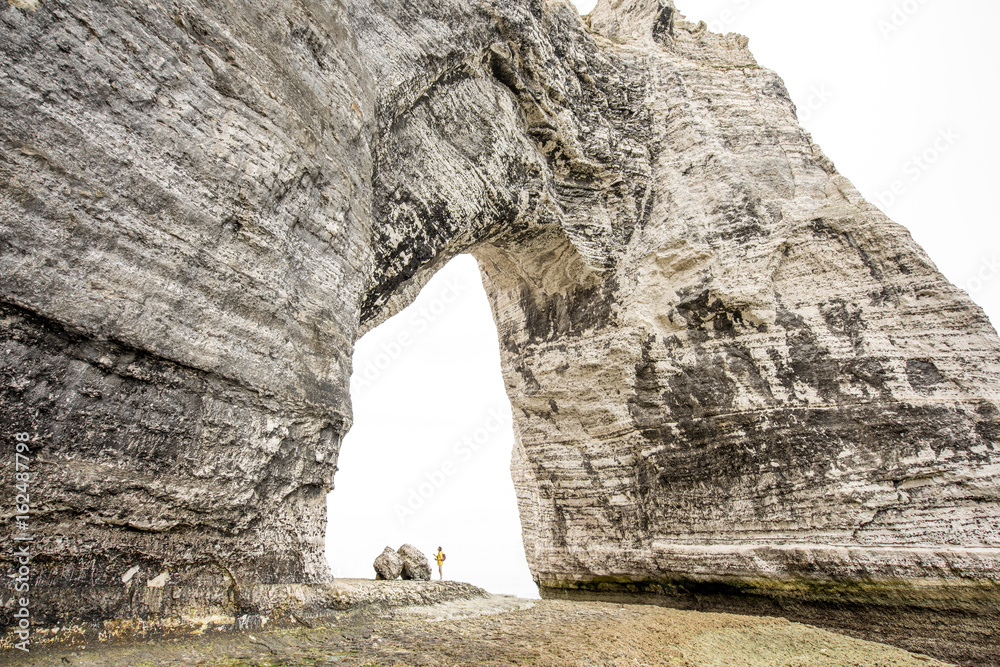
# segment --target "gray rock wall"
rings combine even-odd
[[[364,117],[371,117],[371,86],[338,3],[240,2],[48,2],[33,12],[2,5],[0,20],[0,235],[3,352],[0,356],[0,419],[5,433],[32,432],[35,612],[40,620],[150,613],[134,603],[135,591],[166,570],[169,585],[327,581],[323,542],[326,495],[332,485],[340,440],[351,423],[347,380],[358,323],[359,297],[371,274],[370,155]],[[12,528],[10,504],[3,506],[5,528]],[[120,578],[136,565],[141,569],[125,585]]]
[[[3,427],[34,432],[41,591],[65,584],[83,592],[90,618],[141,614],[120,574],[139,564],[135,587],[166,571],[177,590],[325,581],[321,539],[340,439],[350,424],[349,359],[355,337],[405,306],[437,268],[457,253],[472,252],[479,261],[499,330],[503,370],[515,416],[514,473],[529,564],[544,590],[672,591],[722,583],[745,593],[795,595],[839,605],[847,594],[864,604],[997,608],[1000,344],[983,312],[943,278],[906,232],[865,201],[803,132],[781,79],[756,64],[743,37],[714,35],[683,20],[666,0],[602,0],[585,23],[565,0],[314,3],[60,3],[0,11],[0,198]],[[59,593],[45,593],[52,620],[74,612]]]

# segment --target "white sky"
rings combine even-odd
[[[863,194],[909,230],[950,280],[968,291],[997,324],[1000,319],[1000,236],[994,200],[1000,142],[996,111],[1000,105],[1000,52],[995,47],[994,27],[1000,24],[1000,4],[990,0],[846,0],[833,3],[797,0],[677,0],[678,8],[691,21],[705,20],[713,31],[746,33],[759,63],[780,73],[799,108],[802,122],[826,153]],[[469,581],[494,592],[536,596],[524,558],[509,465],[512,440],[510,412],[500,374],[497,336],[473,258],[460,256],[436,275],[411,307],[358,341],[355,350],[354,427],[342,445],[335,490],[330,496],[328,555],[336,577],[373,577],[371,563],[384,547],[410,542],[430,555],[440,543],[448,554],[445,577]],[[421,491],[429,498],[411,514],[399,511],[416,505]],[[927,151],[934,164],[919,165],[912,159]],[[475,452],[463,438],[477,439],[482,443]],[[576,5],[585,13],[595,4],[581,0]],[[383,363],[385,370],[370,370],[369,364]],[[886,197],[895,182],[898,195]],[[503,424],[489,413],[500,411]],[[365,370],[374,381],[363,383]]]
[[[431,557],[440,544],[447,555],[446,577],[475,583],[493,592],[537,597],[524,556],[509,464],[513,440],[510,409],[501,376],[497,334],[475,259],[463,254],[433,276],[412,305],[356,342],[352,391],[355,424],[343,443],[329,506],[328,554],[335,576],[373,578],[372,562],[384,547],[412,543]]]

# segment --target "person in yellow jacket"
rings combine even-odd
[[[446,559],[446,556],[443,551],[439,545],[435,558],[437,563],[439,571],[439,579],[443,581],[443,574],[442,567],[443,563]]]

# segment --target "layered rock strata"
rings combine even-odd
[[[335,3],[239,2],[45,2],[35,12],[4,5],[0,15],[0,299],[3,348],[0,358],[0,413],[5,461],[13,462],[13,433],[30,433],[33,615],[37,624],[157,613],[143,599],[149,584],[166,571],[166,590],[202,609],[206,597],[239,607],[238,587],[330,580],[324,553],[325,511],[341,438],[350,425],[348,379],[361,299],[371,275],[370,158],[372,87],[342,6]],[[4,503],[5,537],[15,530],[12,504]]]
[[[51,620],[73,613],[56,586],[74,587],[92,618],[157,613],[136,606],[122,576],[138,564],[135,587],[166,571],[176,591],[326,580],[320,540],[341,437],[350,424],[348,388],[350,348],[359,334],[400,310],[447,259],[467,251],[478,259],[497,322],[504,376],[515,413],[514,474],[529,565],[542,589],[681,592],[721,586],[742,594],[887,608],[957,609],[995,618],[1000,587],[1000,341],[981,309],[944,279],[908,234],[860,196],[800,127],[782,80],[756,64],[743,37],[715,35],[682,20],[667,0],[603,0],[584,22],[564,0],[313,3],[228,3],[46,2],[38,11],[1,11],[0,214],[4,428],[34,434],[38,587]]]
[[[919,579],[952,571],[991,577],[997,570],[997,345],[995,333],[980,309],[944,280],[907,233],[862,199],[800,128],[780,78],[756,65],[742,37],[713,35],[682,21],[663,2],[601,2],[582,29],[560,4],[497,9],[487,18],[460,16],[454,22],[468,44],[429,75],[410,60],[419,45],[399,27],[412,25],[405,12],[359,32],[366,53],[395,44],[401,62],[388,61],[374,78],[385,85],[377,107],[384,116],[375,146],[376,219],[387,218],[398,242],[375,245],[380,275],[361,315],[374,321],[392,312],[437,264],[414,270],[421,249],[443,257],[468,250],[478,258],[495,312],[518,434],[514,466],[530,563],[543,587],[616,573],[644,579],[664,572],[765,576],[784,572]],[[442,15],[437,42],[452,48],[456,40]]]

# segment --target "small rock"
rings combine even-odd
[[[373,566],[376,572],[376,579],[385,580],[394,580],[399,577],[403,570],[403,561],[397,553],[389,547],[386,547],[382,553],[374,561]]]
[[[163,588],[167,581],[169,575],[166,571],[162,572],[156,577],[147,581],[147,587],[154,588]]]
[[[431,577],[431,568],[428,560],[425,554],[415,547],[409,544],[403,544],[397,552],[403,563],[402,572],[402,578],[406,580],[414,580],[429,581]]]

